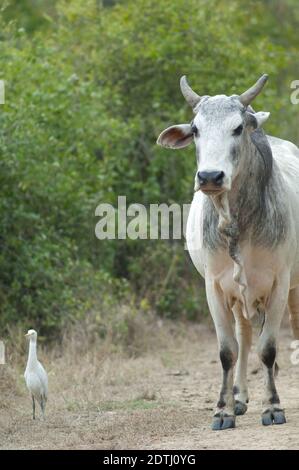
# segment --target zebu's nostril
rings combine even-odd
[[[224,172],[222,171],[216,172],[217,174],[215,176],[214,180],[216,184],[222,184],[224,176]]]
[[[217,186],[221,186],[223,182],[224,175],[224,171],[204,171],[202,172],[198,172],[197,175],[200,186],[203,186],[209,183]]]

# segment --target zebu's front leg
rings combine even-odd
[[[225,305],[221,289],[219,285],[214,280],[206,280],[206,286],[207,298],[211,314],[213,318],[216,330],[219,347],[220,356],[223,372],[222,385],[219,398],[213,420],[212,430],[221,430],[235,427],[235,420],[233,388],[233,370],[238,354],[238,345],[234,335],[232,320],[232,313]]]
[[[262,414],[262,425],[283,424],[286,422],[284,411],[280,404],[280,400],[275,385],[275,361],[277,353],[278,338],[281,321],[287,305],[289,289],[289,274],[276,281],[271,296],[269,303],[265,311],[265,322],[258,343],[258,353],[263,365],[265,384],[263,403],[264,410]]]

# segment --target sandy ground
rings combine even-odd
[[[87,355],[69,354],[56,358],[41,355],[49,374],[50,391],[46,421],[31,419],[31,401],[24,386],[21,370],[15,371],[10,365],[0,366],[0,380],[2,384],[0,403],[0,445],[2,449],[216,449],[299,449],[299,365],[293,366],[290,360],[292,335],[287,327],[282,331],[280,346],[280,371],[277,384],[282,404],[286,411],[287,425],[263,427],[260,421],[263,378],[256,353],[252,352],[250,357],[249,374],[250,404],[246,415],[237,417],[237,426],[234,430],[214,431],[210,429],[212,412],[217,399],[220,381],[220,369],[215,334],[210,326],[200,326],[188,327],[180,335],[167,333],[162,338],[162,344],[142,357],[128,358],[119,353],[102,354],[96,350]]]

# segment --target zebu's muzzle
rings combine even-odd
[[[203,192],[208,195],[218,194],[223,191],[223,181],[225,175],[223,171],[204,171],[202,172],[198,171],[197,176],[197,187]]]

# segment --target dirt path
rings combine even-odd
[[[214,332],[207,325],[185,330],[182,335],[165,335],[164,344],[153,353],[134,359],[128,359],[118,354],[103,357],[96,353],[81,357],[70,354],[54,360],[43,358],[49,372],[50,392],[46,422],[31,420],[31,404],[23,383],[21,372],[0,370],[0,380],[9,382],[0,399],[0,444],[2,449],[124,449],[128,448],[163,449],[299,449],[299,366],[292,365],[290,359],[292,338],[288,329],[283,330],[281,337],[280,356],[280,372],[277,384],[282,403],[286,410],[287,424],[282,426],[262,427],[260,423],[262,383],[262,375],[255,352],[251,352],[249,370],[250,404],[246,415],[237,418],[237,429],[214,432],[210,430],[212,411],[217,398],[220,380],[218,356]]]

